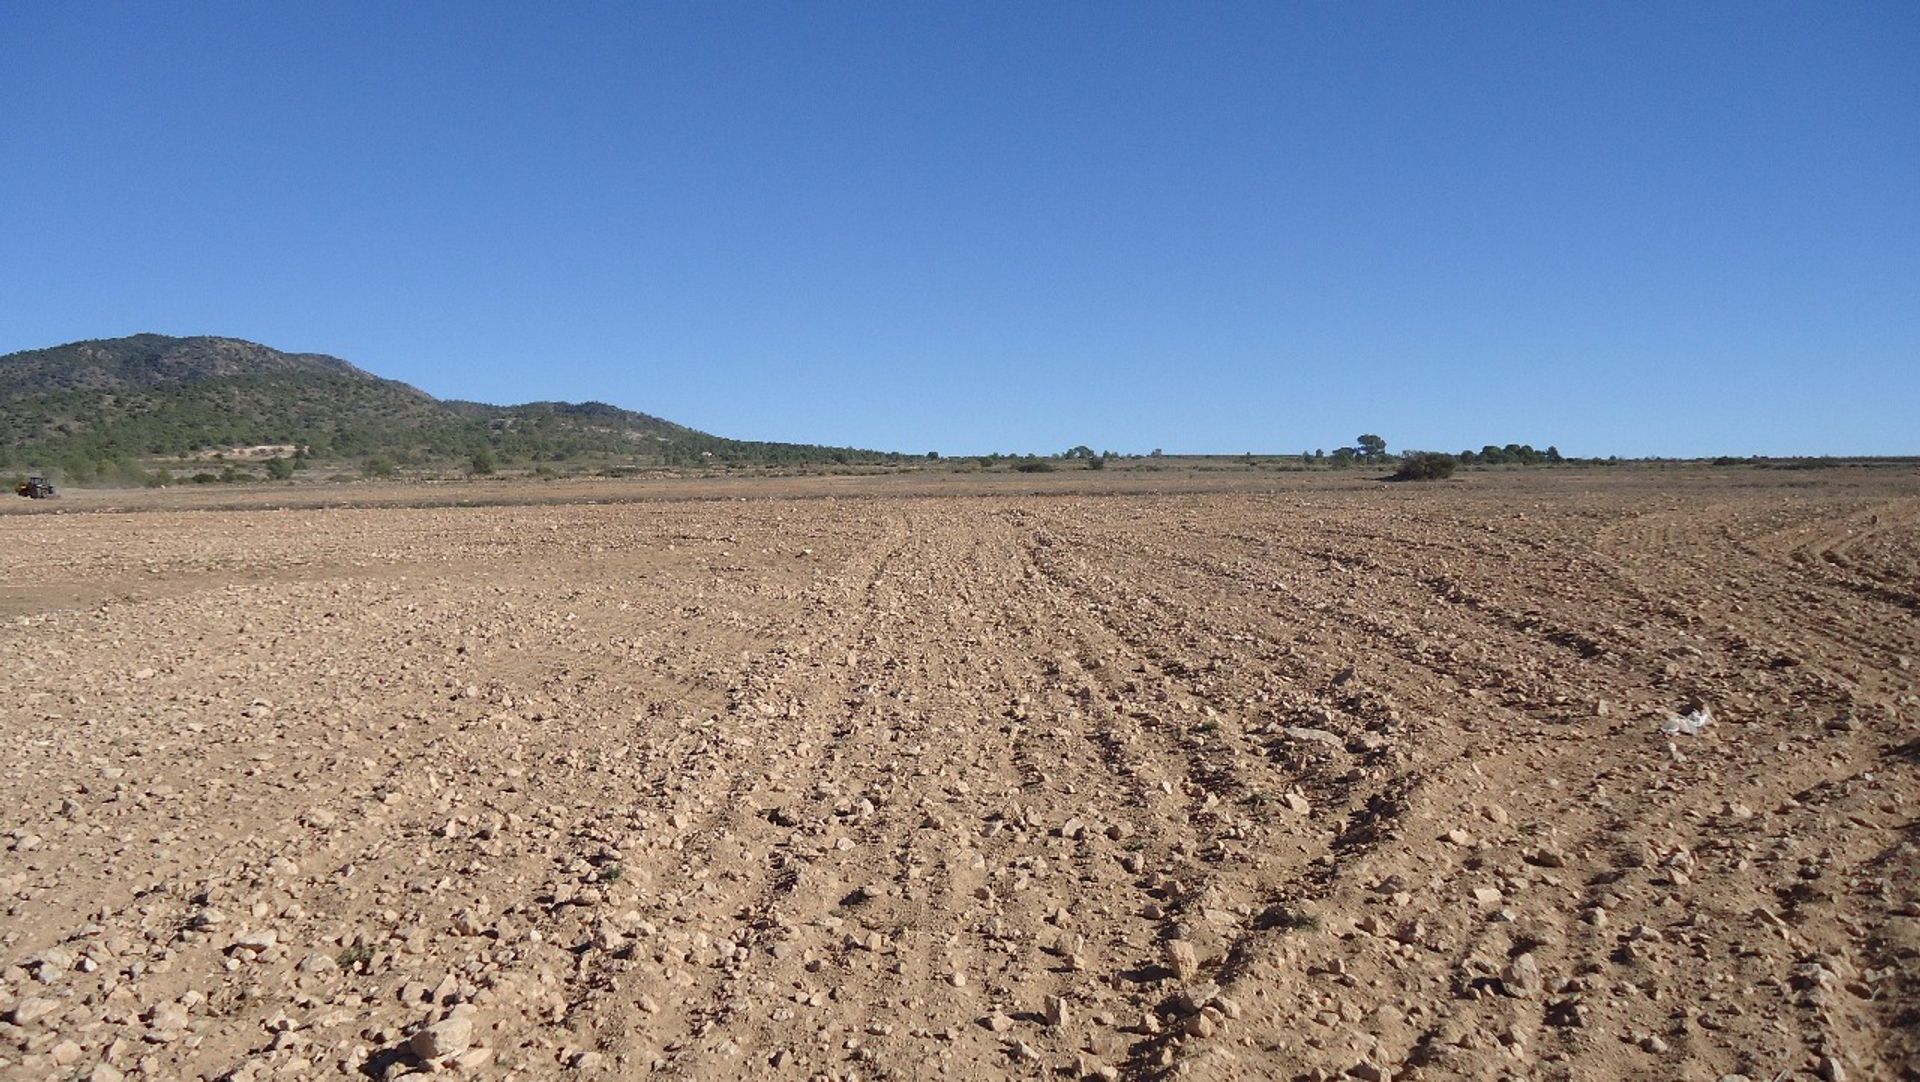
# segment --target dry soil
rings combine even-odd
[[[209,510],[180,495],[86,496],[0,514],[0,735],[0,1074],[10,1078],[549,1077],[1033,1078],[1913,1078],[1920,1060],[1920,479],[1912,470],[1698,470],[1484,474],[1433,487],[1314,477],[646,484],[476,490],[416,508],[395,488],[364,508],[333,492]],[[1662,724],[1704,707],[1713,720],[1697,733],[1663,733]]]

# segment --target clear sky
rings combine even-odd
[[[1920,453],[1920,3],[982,3],[108,3],[0,1],[0,352],[144,331],[239,336],[288,350],[328,352],[442,396],[494,401],[601,399],[725,435],[910,451],[1300,451],[1380,432],[1396,449],[1528,442],[1573,454]]]

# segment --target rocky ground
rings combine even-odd
[[[982,1078],[1920,1078],[1920,477],[1908,471],[1491,474],[1428,488],[1319,477],[1248,479],[1240,491],[922,496],[876,487],[803,500],[768,484],[722,499],[486,506],[180,510],[162,496],[122,513],[76,503],[0,514],[0,654],[10,681],[0,725],[0,1075],[11,1078],[550,1077]],[[1704,707],[1712,720],[1695,734],[1661,727]]]

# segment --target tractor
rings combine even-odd
[[[58,494],[55,486],[43,477],[39,476],[32,476],[15,488],[18,496],[34,499],[56,498]]]

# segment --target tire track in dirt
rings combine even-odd
[[[1193,681],[1182,688],[1226,722],[1202,722],[1226,733],[1205,745],[1189,739],[1163,740],[1167,753],[1179,757],[1196,798],[1188,812],[1210,854],[1192,873],[1199,881],[1173,892],[1163,920],[1162,937],[1185,939],[1193,934],[1187,923],[1205,921],[1221,927],[1216,949],[1201,960],[1230,997],[1265,993],[1257,976],[1263,954],[1310,916],[1336,854],[1345,859],[1362,858],[1381,828],[1376,815],[1384,800],[1381,788],[1355,786],[1356,777],[1313,777],[1311,757],[1299,751],[1276,776],[1273,761],[1298,743],[1256,740],[1241,724],[1248,704]],[[1125,604],[1076,580],[1060,564],[1042,559],[1056,579],[1066,584],[1083,610],[1098,612],[1103,629],[1117,637],[1132,632],[1140,646],[1154,651],[1178,678],[1200,672],[1198,665],[1169,658],[1149,644],[1170,628],[1193,629],[1196,622],[1163,595],[1144,599],[1149,608],[1126,611]],[[1175,1048],[1183,1015],[1167,979],[1180,975],[1156,968],[1134,1004],[1159,1021],[1130,1050],[1129,1069],[1143,1076],[1204,1061],[1210,1049],[1190,1040]],[[1312,832],[1304,844],[1290,821],[1278,830],[1228,810],[1251,794],[1257,798],[1270,781],[1289,787],[1292,796],[1307,798],[1318,816],[1348,817],[1333,833]],[[1250,625],[1201,624],[1217,637],[1183,643],[1193,653],[1214,658],[1254,641],[1277,641],[1278,637]],[[1291,836],[1301,854],[1282,875],[1270,865],[1251,876],[1224,850],[1239,839],[1266,853]],[[1329,695],[1289,703],[1296,722],[1329,723],[1335,715]],[[1181,567],[1202,572],[1202,583],[1182,593],[1191,598],[1234,574],[1211,562],[1176,558]],[[1277,660],[1291,663],[1289,679],[1332,685],[1337,674],[1312,673],[1291,651]],[[1082,536],[1061,545],[1042,532],[1035,554],[1099,544]],[[1164,679],[1166,670],[1137,655],[1131,669]],[[1162,569],[1148,566],[1138,578],[1158,579]],[[1345,742],[1322,728],[1316,731],[1338,747]],[[1275,1005],[1276,1016],[1291,1008],[1285,1002]],[[1271,688],[1278,678],[1270,672],[1263,682]],[[1404,778],[1395,784],[1404,791],[1413,781]],[[1222,793],[1234,799],[1231,805],[1219,803]]]

